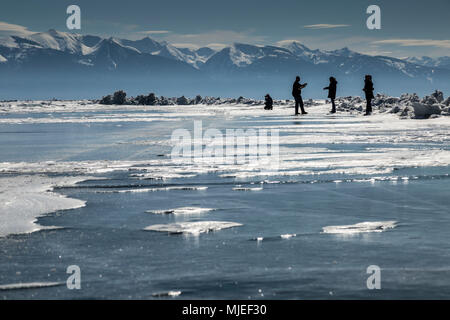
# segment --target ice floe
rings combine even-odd
[[[234,191],[260,191],[264,189],[261,187],[235,187],[231,189]]]
[[[323,227],[323,233],[336,234],[354,234],[359,233],[378,232],[382,232],[388,229],[396,228],[396,221],[376,221],[374,222],[364,222],[351,225],[329,226]]]
[[[7,177],[0,178],[0,238],[12,234],[28,233],[44,229],[53,228],[41,226],[36,223],[37,218],[46,214],[57,211],[79,208],[85,206],[86,201],[66,197],[52,191],[54,187],[73,185],[79,182],[90,179],[90,177],[48,177],[39,175],[25,176]]]
[[[212,231],[216,231],[224,229],[242,226],[242,224],[233,222],[221,221],[197,221],[195,222],[185,222],[166,224],[159,224],[148,226],[143,230],[166,232],[176,234],[184,233],[189,234],[194,234],[207,233]]]

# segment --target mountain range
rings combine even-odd
[[[291,85],[297,74],[309,85],[304,89],[304,97],[320,98],[327,96],[322,89],[328,84],[328,76],[334,76],[339,80],[338,96],[361,95],[364,74],[372,74],[376,91],[392,95],[399,95],[406,92],[424,94],[436,89],[450,92],[450,57],[431,58],[427,57],[412,57],[401,59],[385,56],[374,56],[358,53],[347,48],[329,51],[309,48],[297,41],[284,41],[278,45],[261,46],[237,43],[218,50],[206,47],[196,49],[176,47],[166,42],[154,40],[148,37],[138,40],[119,39],[69,33],[51,30],[47,32],[19,34],[0,37],[0,99],[97,98],[121,88],[131,95],[144,94],[151,92],[168,96],[184,95],[189,96],[200,95],[260,98],[269,92],[276,98],[290,98]]]

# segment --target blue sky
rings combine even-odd
[[[286,40],[297,40],[312,48],[331,49],[338,49],[346,46],[357,51],[370,54],[381,54],[398,57],[427,55],[432,56],[450,55],[450,20],[448,16],[450,9],[450,0],[431,0],[423,1],[401,0],[315,0],[311,1],[297,0],[191,0],[187,1],[175,0],[41,0],[37,1],[11,0],[2,0],[0,4],[0,30],[22,26],[34,31],[46,31],[51,28],[67,32],[65,21],[67,16],[65,12],[68,5],[75,4],[81,6],[82,20],[82,28],[78,33],[138,39],[147,35],[158,40],[165,40],[181,46],[201,46],[210,45],[218,47],[235,42],[258,44],[273,44]],[[382,30],[368,30],[366,26],[366,9],[371,3],[381,6],[382,20]]]

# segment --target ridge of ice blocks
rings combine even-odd
[[[0,290],[11,290],[26,289],[39,288],[50,287],[57,286],[65,284],[61,282],[29,282],[27,283],[16,283],[0,285]]]
[[[148,226],[143,230],[152,231],[166,232],[174,234],[179,234],[183,233],[188,234],[194,234],[207,233],[211,231],[216,231],[224,229],[242,226],[242,224],[233,222],[221,221],[198,221],[194,222],[185,222],[166,224],[159,224]]]
[[[37,218],[46,214],[61,210],[65,210],[79,208],[85,206],[85,201],[66,197],[62,195],[52,192],[54,186],[62,186],[73,185],[78,182],[90,179],[90,177],[48,177],[35,175],[31,176],[23,176],[0,178],[0,238],[12,234],[29,233],[45,229],[54,228],[41,226],[36,223]]]
[[[184,215],[202,214],[213,210],[215,209],[210,208],[190,207],[181,207],[179,208],[164,210],[150,210],[146,211],[147,213],[160,214],[165,214]]]
[[[376,222],[365,222],[359,223],[352,225],[330,226],[323,227],[323,233],[336,234],[354,234],[359,233],[378,232],[382,232],[388,229],[396,228],[396,221],[378,221]]]

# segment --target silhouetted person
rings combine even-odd
[[[303,84],[300,84],[300,78],[301,77],[297,76],[295,81],[293,85],[292,94],[295,100],[295,115],[296,115],[300,114],[298,112],[299,105],[300,106],[302,114],[307,114],[307,113],[304,109],[304,105],[301,94],[301,89],[302,89],[307,86],[307,83]]]
[[[265,99],[265,105],[264,109],[267,110],[272,110],[273,108],[273,100],[269,94],[266,94]]]
[[[324,88],[324,90],[328,90],[328,98],[330,98],[331,99],[332,107],[331,113],[336,113],[336,109],[335,102],[337,86],[337,81],[334,77],[330,77],[329,79],[330,83],[329,86]]]
[[[370,75],[366,75],[365,78],[365,85],[363,89],[363,90],[365,93],[367,105],[366,106],[366,111],[365,115],[370,115],[372,112],[372,100],[374,97],[374,92],[373,94],[374,89],[373,87],[372,76]]]

